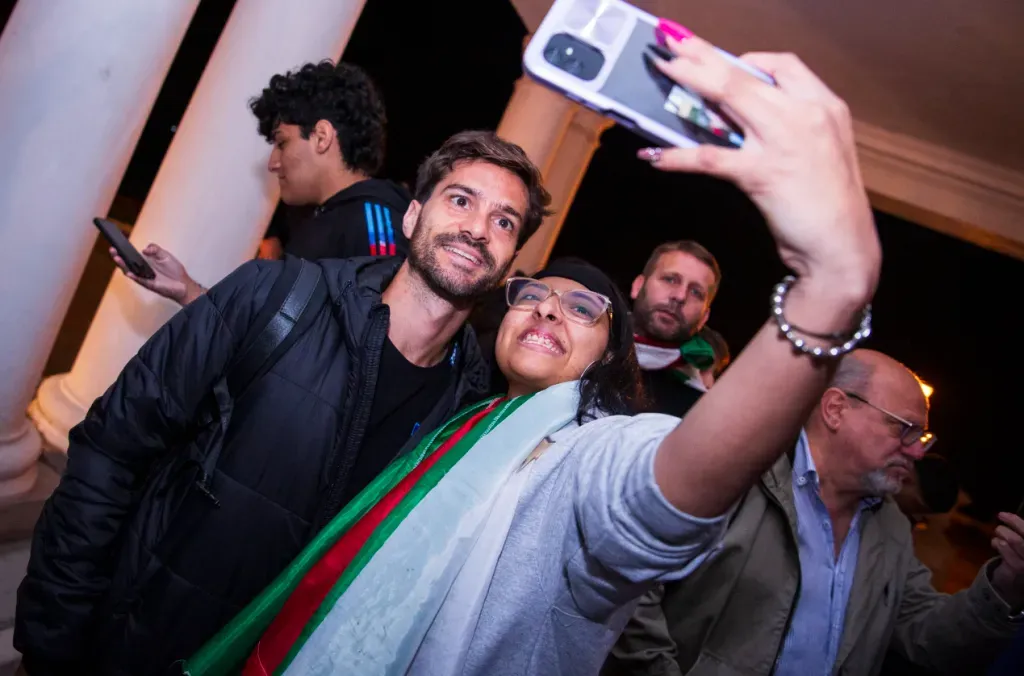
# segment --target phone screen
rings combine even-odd
[[[614,63],[607,79],[601,88],[600,93],[659,123],[701,143],[737,147],[743,144],[743,134],[716,110],[715,106],[690,89],[676,84],[657,69],[649,53],[649,45],[657,43],[656,26],[637,20],[620,56]]]

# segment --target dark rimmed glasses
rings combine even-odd
[[[510,308],[518,310],[532,310],[553,295],[557,295],[563,315],[573,322],[586,326],[593,326],[606,311],[610,320],[613,316],[611,300],[602,294],[588,290],[557,291],[538,280],[526,277],[512,277],[506,281],[506,302]]]
[[[874,404],[855,392],[844,391],[845,395],[869,406],[882,413],[900,424],[902,428],[900,436],[901,444],[905,447],[909,447],[919,442],[925,452],[936,442],[936,435],[922,426],[911,422],[885,409]]]

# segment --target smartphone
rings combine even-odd
[[[116,251],[131,272],[138,277],[145,279],[155,279],[155,273],[143,257],[124,235],[116,224],[109,220],[102,218],[94,218],[93,222],[110,244]]]
[[[680,86],[660,72],[654,64],[654,59],[666,53],[658,27],[659,19],[620,0],[556,0],[524,51],[524,71],[535,79],[662,146],[692,147],[703,143],[738,148],[743,144],[742,130],[714,103],[705,99],[687,87]],[[717,50],[730,61],[768,84],[775,85],[773,78],[722,50]]]

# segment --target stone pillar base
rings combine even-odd
[[[68,448],[68,434],[70,429],[82,421],[88,408],[87,404],[79,401],[67,384],[67,374],[60,374],[44,379],[35,398],[28,407],[28,413],[42,437],[45,447],[65,454]]]

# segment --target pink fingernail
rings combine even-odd
[[[657,29],[660,34],[659,38],[666,36],[670,37],[678,41],[681,41],[694,36],[694,33],[685,27],[669,19],[660,18]]]
[[[663,150],[664,149],[655,147],[656,148],[645,148],[639,151],[638,152],[638,158],[645,160],[653,164],[659,162],[662,156]]]

